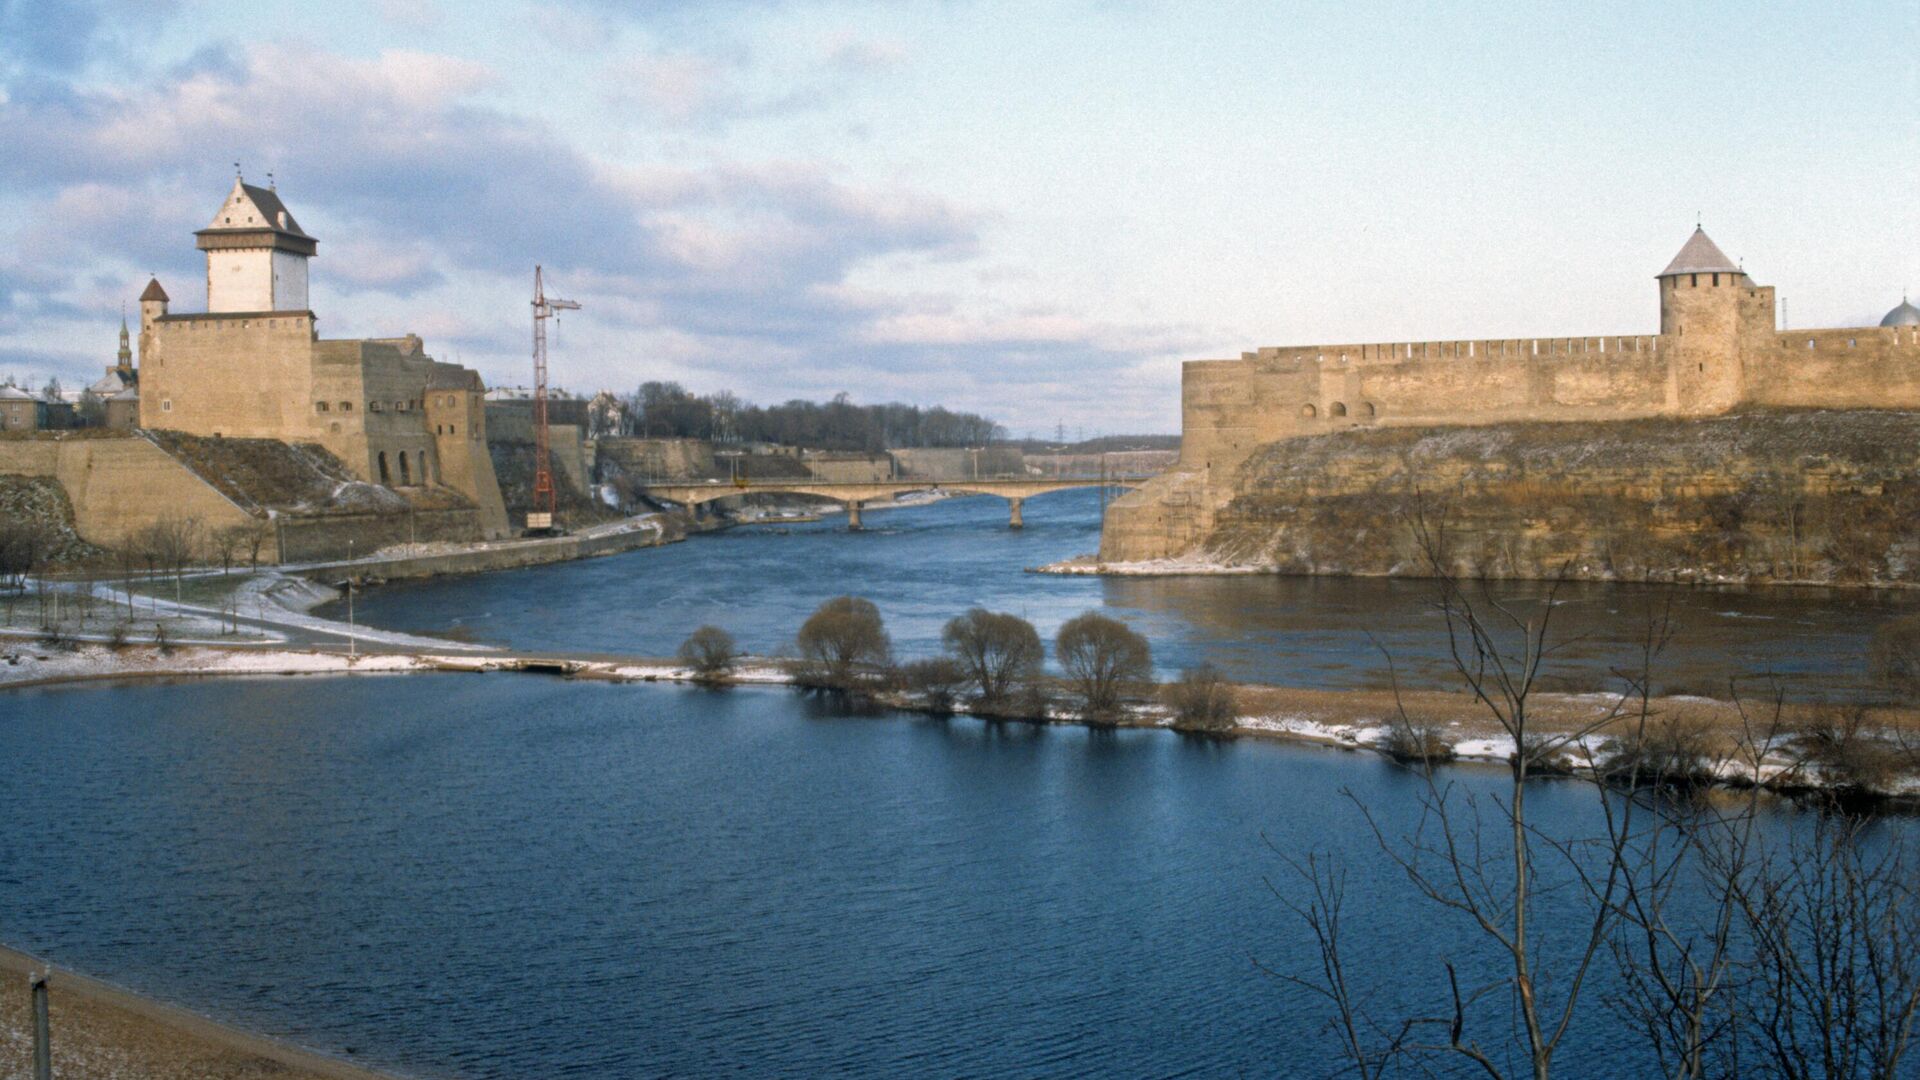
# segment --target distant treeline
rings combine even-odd
[[[1089,454],[1146,451],[1176,451],[1180,449],[1181,435],[1109,435],[1068,442],[1029,438],[1011,441],[1009,445],[1028,453]]]
[[[730,392],[696,396],[674,382],[647,382],[621,401],[623,415],[610,409],[593,418],[595,428],[609,433],[658,438],[670,437],[767,442],[834,450],[875,452],[895,448],[982,446],[1006,438],[1006,430],[987,417],[935,407],[925,409],[901,403],[855,405],[844,392],[826,403],[797,400],[766,407],[742,401]]]

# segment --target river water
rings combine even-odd
[[[1332,1072],[1321,1004],[1254,968],[1311,974],[1313,946],[1265,884],[1292,889],[1275,851],[1345,850],[1355,978],[1384,986],[1378,1004],[1439,1007],[1444,949],[1473,981],[1490,971],[1466,928],[1413,901],[1406,882],[1371,854],[1346,789],[1370,804],[1390,832],[1411,827],[1415,779],[1371,756],[1247,741],[1222,744],[1145,731],[1101,732],[883,714],[850,716],[792,692],[595,684],[513,675],[420,675],[89,686],[27,691],[2,698],[0,816],[0,939],[233,1021],[422,1076],[951,1075],[1219,1076]],[[1638,1076],[1648,1062],[1596,997],[1565,1052],[1573,1076]],[[1583,784],[1543,783],[1530,800],[1534,822],[1556,837],[1598,828],[1595,797]],[[1539,932],[1549,940],[1572,926],[1563,892],[1542,900]],[[1463,767],[1451,778],[1484,794],[1493,771]],[[1480,1018],[1502,1030],[1504,998]]]
[[[866,513],[867,531],[848,534],[842,517],[779,529],[757,526],[698,536],[669,547],[522,571],[394,584],[362,593],[357,614],[372,625],[427,634],[443,633],[520,648],[668,656],[700,622],[716,623],[758,653],[780,650],[820,601],[847,592],[877,603],[902,655],[935,653],[944,621],[975,605],[1022,614],[1049,640],[1061,622],[1095,607],[1125,619],[1149,638],[1164,674],[1206,659],[1241,679],[1338,688],[1385,685],[1385,666],[1377,642],[1391,652],[1404,682],[1450,687],[1443,620],[1433,608],[1434,588],[1424,581],[1260,576],[1128,578],[1059,577],[1025,572],[1098,547],[1098,495],[1085,489],[1028,500],[1023,531],[1008,530],[1004,500],[979,497]],[[1670,608],[1677,633],[1656,674],[1671,689],[1723,690],[1729,677],[1775,676],[1807,694],[1851,690],[1864,675],[1867,644],[1875,627],[1897,614],[1920,610],[1920,595],[1907,591],[1650,587],[1578,583],[1560,589],[1555,676],[1575,689],[1603,685],[1643,638],[1648,612]],[[1503,600],[1537,602],[1545,586],[1520,582],[1492,587]],[[345,619],[343,604],[322,613]]]
[[[1317,954],[1267,883],[1294,897],[1280,853],[1339,850],[1348,869],[1349,962],[1383,1008],[1440,1008],[1444,954],[1474,983],[1493,972],[1467,928],[1421,904],[1373,850],[1350,791],[1393,833],[1413,827],[1417,780],[1371,756],[1281,745],[849,712],[785,690],[594,684],[495,674],[96,684],[0,694],[0,940],[229,1020],[419,1076],[950,1075],[1226,1076],[1333,1072],[1322,1004],[1259,970],[1312,974]],[[1369,582],[1106,581],[1025,576],[1020,567],[1091,548],[1093,501],[1065,496],[1030,503],[1026,533],[1005,532],[1002,503],[973,500],[872,514],[873,532],[742,530],[588,563],[369,591],[362,616],[390,628],[460,631],[518,645],[665,653],[696,621],[720,621],[757,649],[772,648],[820,598],[847,590],[876,598],[904,651],[929,650],[947,615],[973,602],[1026,613],[1046,630],[1086,606],[1111,607],[1148,629],[1166,665],[1208,655],[1240,671],[1340,686],[1365,680],[1367,626],[1412,649],[1430,625],[1416,586]],[[1809,594],[1688,593],[1680,601],[1750,662],[1841,672],[1886,598],[1853,597],[1833,613]],[[1600,1001],[1602,978],[1562,1057],[1570,1075],[1641,1076],[1651,1064]],[[1598,797],[1583,785],[1548,782],[1529,796],[1533,820],[1550,837],[1588,836],[1599,828]],[[1565,891],[1541,900],[1539,930],[1552,953],[1579,924]],[[1585,589],[1577,600],[1590,612],[1630,605],[1629,590]],[[1497,773],[1462,766],[1447,778],[1484,795]],[[1476,1018],[1503,1031],[1505,998]],[[1780,807],[1775,828],[1800,828],[1805,816]]]

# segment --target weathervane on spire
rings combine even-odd
[[[234,165],[236,172],[236,179],[239,180],[243,179],[240,161],[236,161]]]
[[[266,174],[269,184],[269,190],[277,190],[275,185],[274,174],[270,169]]]

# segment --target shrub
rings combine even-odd
[[[1056,636],[1056,654],[1087,717],[1107,717],[1116,710],[1123,695],[1152,677],[1151,649],[1147,640],[1122,622],[1096,612],[1087,612],[1065,623]]]
[[[108,632],[107,644],[110,649],[117,652],[125,648],[127,644],[130,628],[126,621],[122,620],[114,623]]]
[[[1455,755],[1454,743],[1447,737],[1445,725],[1435,721],[1422,719],[1416,720],[1401,712],[1387,724],[1386,734],[1380,745],[1382,751],[1394,760],[1403,763],[1417,763],[1428,765],[1452,760]]]
[[[906,690],[921,696],[930,711],[942,715],[950,713],[958,692],[971,681],[968,672],[956,661],[947,657],[935,657],[911,662],[900,669],[901,683]]]
[[[1238,714],[1238,704],[1232,687],[1211,663],[1203,664],[1183,670],[1178,680],[1168,685],[1164,691],[1165,701],[1172,710],[1175,726],[1195,730],[1217,732],[1230,728]]]
[[[890,641],[877,609],[870,601],[843,595],[825,602],[804,623],[796,638],[800,659],[795,673],[804,685],[841,689],[851,688],[863,679],[868,670],[886,665],[891,655]]]
[[[1578,748],[1563,735],[1549,734],[1537,734],[1529,732],[1521,740],[1519,746],[1527,755],[1527,769],[1529,774],[1535,776],[1570,776],[1574,774],[1579,764],[1575,757]]]
[[[679,661],[691,669],[699,681],[716,681],[731,673],[735,666],[738,655],[734,638],[724,630],[711,625],[703,625],[694,631],[679,647],[677,654]]]
[[[944,643],[984,701],[997,703],[1012,690],[1030,680],[1039,670],[1044,660],[1044,650],[1037,633],[1031,624],[1015,615],[990,612],[982,608],[975,608],[947,622],[942,633]]]
[[[1709,736],[1704,724],[1683,714],[1648,718],[1640,730],[1610,741],[1608,754],[1601,772],[1610,781],[1638,786],[1687,789],[1710,786],[1714,779],[1709,763],[1712,757]]]
[[[1898,777],[1919,763],[1913,750],[1874,730],[1866,706],[1855,703],[1823,705],[1813,709],[1790,741],[1801,763],[1816,766],[1823,785],[1841,794],[1886,792]]]

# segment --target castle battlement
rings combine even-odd
[[[1606,335],[1589,337],[1444,340],[1405,342],[1264,347],[1241,355],[1241,361],[1303,364],[1394,363],[1443,359],[1488,360],[1546,356],[1652,352],[1659,348],[1660,335]]]
[[[1910,304],[1894,310],[1884,326],[1790,331],[1776,328],[1774,289],[1756,284],[1698,229],[1658,278],[1661,333],[1270,346],[1242,353],[1238,359],[1189,361],[1183,368],[1183,469],[1230,469],[1263,444],[1355,425],[1466,425],[1535,421],[1580,421],[1722,414],[1744,407],[1920,408],[1920,329]]]

